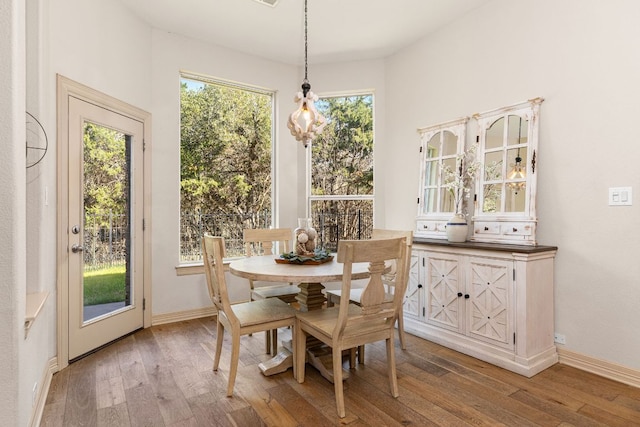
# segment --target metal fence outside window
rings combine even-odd
[[[201,238],[204,233],[225,237],[227,257],[235,257],[244,255],[243,240],[243,229],[248,228],[267,228],[271,226],[271,214],[267,211],[244,214],[223,214],[219,213],[207,214],[199,212],[191,213],[183,213],[180,226],[180,262],[196,262],[202,260],[201,247]],[[85,270],[95,270],[120,265],[125,265],[127,252],[128,222],[125,214],[105,214],[85,215],[84,240],[84,254]],[[338,241],[348,239],[370,239],[373,223],[373,214],[371,209],[365,208],[345,213],[322,211],[313,212],[312,222],[318,233],[318,247],[334,252],[337,250]],[[290,227],[295,228],[297,224]]]

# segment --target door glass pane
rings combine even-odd
[[[436,133],[435,135],[430,138],[427,144],[427,157],[429,158],[433,158],[439,156],[440,150],[440,133]]]
[[[487,129],[486,134],[485,149],[491,149],[501,147],[503,146],[504,130],[504,118],[501,118],[492,123],[492,125]]]
[[[501,211],[501,194],[502,184],[484,184],[483,187],[483,212],[488,213],[493,213]]]
[[[508,118],[508,130],[507,145],[525,144],[527,143],[528,125],[528,121],[520,116],[510,115]]]
[[[484,169],[484,181],[491,181],[502,180],[503,151],[498,151],[496,152],[490,152],[485,154]]]
[[[437,161],[429,161],[425,163],[425,181],[424,186],[433,186],[437,185],[437,174],[438,170]]]
[[[436,204],[436,200],[437,192],[436,188],[428,188],[424,190],[424,200],[423,213],[426,214],[436,211],[437,207]]]
[[[513,183],[507,184],[506,190],[505,211],[508,212],[525,212],[525,203],[526,185],[525,181],[520,183]]]
[[[131,138],[123,133],[92,123],[87,122],[84,127],[83,142],[83,158],[84,164],[83,189],[84,222],[83,231],[83,318],[85,322],[131,305],[132,297],[129,269],[130,261],[130,188]]]
[[[443,156],[457,155],[457,147],[458,139],[452,132],[448,131],[442,131],[443,141]]]

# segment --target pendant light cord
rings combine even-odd
[[[307,77],[308,71],[307,59],[308,47],[308,43],[307,26],[308,28],[307,19],[307,0],[305,0],[305,11],[304,9],[305,17],[304,23],[305,31],[305,47],[304,45],[305,53],[305,81],[308,80],[308,75]]]

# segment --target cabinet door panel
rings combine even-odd
[[[420,302],[422,297],[421,286],[422,281],[421,272],[421,265],[420,265],[422,257],[419,252],[414,251],[412,254],[410,264],[410,271],[407,289],[405,295],[403,311],[405,315],[408,315],[417,318],[420,316],[421,305]]]
[[[476,258],[470,258],[469,263],[469,274],[468,291],[470,296],[467,306],[468,334],[475,338],[508,348],[513,348],[514,344],[513,307],[513,263],[499,260]]]
[[[427,322],[442,327],[460,332],[463,325],[462,319],[463,314],[461,302],[465,299],[458,295],[463,293],[460,287],[463,287],[461,277],[460,263],[457,257],[448,256],[444,256],[437,254],[429,254],[427,261],[427,269],[426,273],[427,279]]]

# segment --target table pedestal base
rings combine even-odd
[[[306,358],[308,363],[315,367],[321,374],[326,379],[333,383],[332,355],[331,348],[323,345],[320,341],[313,337],[308,337]],[[297,286],[301,289],[296,297],[300,307],[300,311],[307,312],[311,310],[321,309],[326,299],[322,291],[325,287],[320,283],[301,283]],[[283,341],[283,347],[280,347],[278,353],[270,360],[260,363],[258,366],[262,373],[266,376],[274,375],[285,371],[293,366],[293,360],[292,343],[290,339],[289,341]],[[348,370],[343,370],[343,379],[347,379],[349,375]]]
[[[332,351],[330,347],[322,345],[318,345],[318,341],[311,336],[314,342],[314,347],[307,348],[306,358],[308,363],[317,369],[324,378],[333,383]],[[260,363],[258,366],[264,376],[269,376],[284,372],[293,366],[292,340],[283,341],[283,346],[279,348],[278,354],[267,361]],[[343,381],[349,378],[349,371],[343,368]]]
[[[296,299],[300,306],[300,311],[307,312],[312,310],[321,309],[326,299],[322,291],[325,287],[320,283],[300,283],[298,286],[300,290],[296,297]]]

